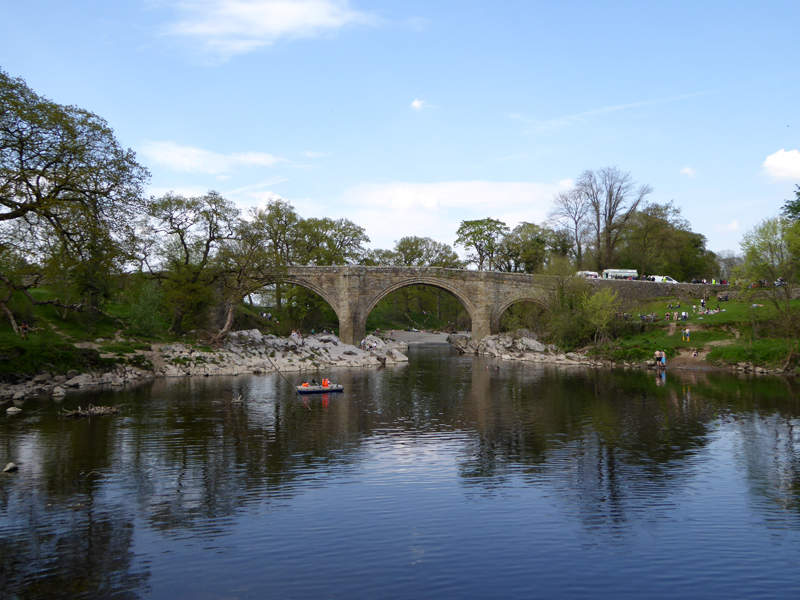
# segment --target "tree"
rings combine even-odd
[[[643,184],[637,187],[630,173],[624,173],[616,167],[607,167],[596,172],[589,170],[583,172],[577,181],[577,187],[589,204],[592,218],[591,227],[594,235],[598,271],[613,265],[615,252],[625,225],[643,201],[652,191],[651,186]]]
[[[428,237],[422,238],[415,236],[402,237],[396,242],[393,252],[395,259],[395,264],[405,266],[459,268],[462,264],[456,252],[447,244],[438,242]]]
[[[212,262],[221,244],[232,238],[239,221],[239,211],[232,203],[213,191],[203,196],[188,198],[170,193],[151,203],[149,210],[155,232],[163,238],[159,251],[161,262],[153,274],[164,281],[165,301],[173,307],[172,331],[179,332],[183,329],[183,318],[189,316],[197,326],[202,323],[204,311],[211,302],[211,286],[220,274]]]
[[[763,220],[745,235],[741,244],[743,252],[747,276],[752,280],[760,280],[766,283],[763,292],[778,311],[788,336],[797,337],[797,327],[790,302],[800,274],[800,226],[793,221],[784,217]],[[776,285],[780,281],[784,285]]]
[[[300,218],[291,204],[281,199],[273,199],[268,202],[266,209],[257,209],[251,213],[253,221],[257,224],[256,229],[264,234],[264,241],[277,264],[290,265],[295,261],[298,248]]]
[[[495,256],[502,240],[510,231],[509,227],[501,221],[490,218],[478,220],[462,221],[456,233],[457,237],[454,246],[464,246],[466,250],[473,249],[468,256],[468,261],[476,265],[480,271],[485,267],[491,270],[495,267]]]
[[[233,325],[236,306],[247,296],[274,282],[285,267],[277,254],[270,249],[270,229],[263,219],[254,218],[250,221],[239,220],[231,236],[223,241],[216,259],[218,272],[218,279],[223,294],[224,316],[222,326],[212,340],[219,343],[230,331]]]
[[[630,255],[638,258],[637,268],[641,275],[662,271],[667,261],[666,257],[667,251],[674,241],[674,232],[679,229],[688,230],[690,225],[681,217],[680,209],[675,208],[670,202],[665,204],[659,204],[655,203],[647,204],[631,216],[623,232],[622,237]]]
[[[800,185],[796,185],[795,198],[793,199],[786,200],[781,214],[785,217],[794,220],[800,220]]]
[[[599,340],[607,333],[618,309],[620,303],[617,292],[608,288],[605,288],[593,294],[586,293],[583,298],[583,311],[588,322],[594,329],[594,342],[596,346]]]
[[[723,250],[717,256],[717,260],[721,276],[729,280],[737,276],[744,264],[744,257],[731,250]]]
[[[576,187],[569,190],[559,192],[553,200],[554,206],[550,213],[550,220],[567,232],[574,249],[577,269],[581,271],[583,264],[583,251],[585,244],[585,239],[589,232],[589,218],[590,204],[586,195],[582,192],[581,188]]]
[[[347,219],[333,220],[329,218],[310,218],[302,220],[298,225],[297,259],[300,264],[314,264],[323,266],[353,264],[358,264],[366,251],[363,246],[370,241],[363,228]]]
[[[547,257],[549,233],[545,228],[532,223],[522,222],[503,238],[495,258],[495,265],[500,271],[535,273],[540,271],[544,264]]]
[[[136,162],[134,152],[121,148],[105,121],[91,112],[72,106],[63,106],[38,96],[23,80],[0,71],[0,252],[24,253],[27,268],[36,267],[23,278],[12,272],[2,273],[0,278],[8,290],[24,291],[32,303],[68,306],[58,300],[37,301],[26,291],[44,281],[43,264],[56,258],[75,272],[84,294],[94,306],[107,294],[106,270],[119,260],[121,240],[143,208],[143,189],[149,177],[148,171]],[[81,308],[84,303],[75,303],[72,307]]]

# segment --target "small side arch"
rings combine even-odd
[[[515,297],[498,306],[491,318],[491,329],[492,333],[500,333],[500,323],[503,313],[513,305],[521,303],[532,303],[544,308],[546,305],[546,300],[543,293],[542,294],[534,295],[528,294]]]

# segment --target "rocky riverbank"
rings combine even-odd
[[[461,353],[488,356],[503,360],[555,364],[567,366],[641,368],[657,369],[655,360],[640,362],[627,362],[617,363],[611,360],[588,356],[584,354],[573,352],[563,353],[554,344],[545,344],[539,341],[534,334],[526,330],[517,331],[488,336],[476,342],[467,335],[452,335],[447,338],[448,342]],[[698,352],[679,352],[677,357],[668,360],[667,369],[715,371],[762,375],[775,374],[787,375],[782,369],[770,369],[748,363],[738,363],[727,367],[714,365],[704,361],[709,350]]]
[[[460,335],[452,335],[447,339],[455,349],[461,353],[483,355],[505,360],[513,361],[591,366],[615,366],[612,361],[602,360],[573,352],[563,353],[554,344],[545,344],[539,341],[534,334],[526,330],[515,331],[488,336],[477,342],[468,336]]]
[[[0,401],[19,400],[30,397],[51,395],[55,398],[62,398],[71,390],[97,386],[121,387],[157,377],[232,375],[252,373],[315,371],[339,367],[373,367],[407,362],[405,343],[388,341],[368,335],[361,347],[344,344],[333,334],[322,334],[284,338],[262,334],[257,330],[232,332],[220,349],[201,350],[182,343],[154,345],[152,350],[141,352],[141,363],[152,366],[147,368],[118,364],[113,370],[102,373],[81,373],[71,371],[64,375],[40,374],[25,383],[0,385]]]

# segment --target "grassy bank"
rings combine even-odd
[[[785,325],[775,307],[754,296],[746,296],[739,299],[719,302],[715,299],[706,302],[706,308],[714,310],[719,306],[719,311],[712,314],[699,314],[700,306],[699,299],[690,304],[682,303],[680,308],[668,308],[669,304],[676,305],[676,298],[666,298],[650,301],[637,306],[631,314],[631,320],[639,320],[639,314],[657,314],[661,320],[648,326],[649,331],[625,335],[604,344],[595,350],[597,354],[618,361],[641,361],[651,359],[656,350],[665,351],[668,357],[673,357],[682,352],[707,352],[706,362],[722,366],[745,362],[769,368],[778,368],[787,365],[797,367],[798,341],[785,338]],[[664,320],[665,312],[687,312],[690,317],[685,321]],[[800,312],[800,300],[794,300],[791,306],[794,311]],[[690,332],[689,342],[683,339],[682,331],[687,328]]]

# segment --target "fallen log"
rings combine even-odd
[[[100,416],[113,415],[121,413],[121,408],[117,406],[110,407],[96,406],[90,405],[86,410],[79,406],[76,410],[70,411],[62,409],[61,417],[66,418],[77,419],[95,416]]]

